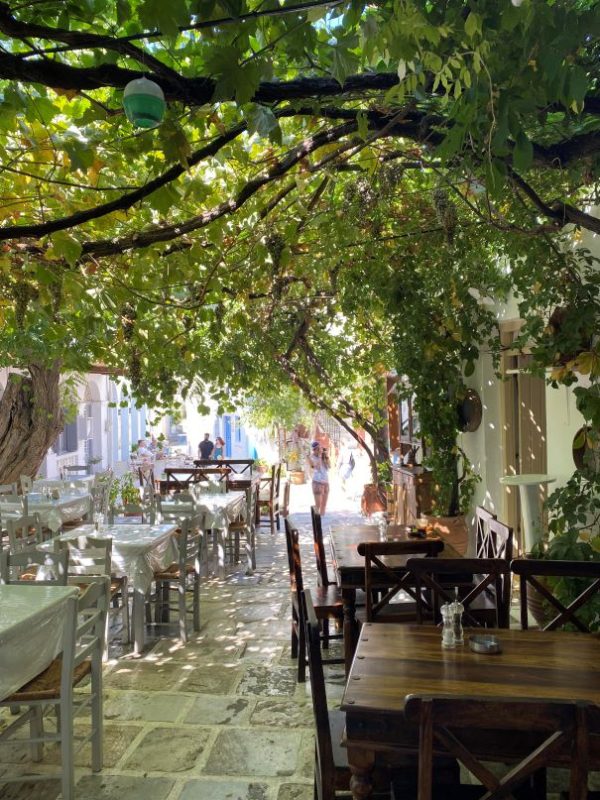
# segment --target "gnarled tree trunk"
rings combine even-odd
[[[35,476],[48,450],[64,427],[59,388],[60,372],[58,365],[49,368],[38,364],[32,364],[27,369],[28,373],[10,373],[6,388],[0,400],[0,483],[9,483],[18,480],[20,475]]]

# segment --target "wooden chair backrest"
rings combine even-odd
[[[285,480],[283,487],[283,495],[281,511],[281,515],[285,517],[289,514],[290,488],[290,480]]]
[[[68,554],[66,550],[58,553],[40,550],[31,549],[26,551],[11,553],[4,551],[0,554],[0,583],[5,584],[40,585],[66,585],[68,574]],[[38,572],[35,578],[20,578],[25,573],[31,575],[34,571]]]
[[[185,569],[186,565],[193,565],[199,575],[200,569],[200,548],[202,536],[201,521],[197,516],[192,517],[182,520],[180,530],[177,534],[179,547],[179,567],[180,575],[183,582],[185,579]]]
[[[42,543],[43,538],[42,533],[42,528],[39,514],[36,513],[30,516],[23,515],[14,519],[9,519],[5,522],[8,535],[10,552],[15,553],[24,550],[34,548]]]
[[[464,607],[463,624],[467,626],[478,627],[484,624],[476,615],[476,609],[472,608],[477,600],[485,600],[489,610],[495,614],[494,627],[509,628],[509,609],[510,599],[505,596],[505,587],[509,584],[510,564],[503,559],[448,559],[441,559],[409,559],[407,567],[414,579],[417,607],[417,621],[420,625],[427,618],[440,622],[440,608],[443,603],[453,601],[455,596],[455,586],[459,587],[460,600]]]
[[[112,539],[105,539],[98,537],[83,535],[66,540],[62,539],[54,539],[55,553],[67,549],[69,560],[68,569],[70,575],[111,576]]]
[[[513,528],[496,519],[489,520],[488,531],[488,535],[485,547],[485,555],[479,553],[477,557],[494,558],[501,558],[510,563],[513,558]]]
[[[589,562],[529,559],[514,559],[511,564],[512,572],[519,576],[520,588],[520,616],[522,629],[528,629],[528,592],[533,590],[541,596],[552,617],[541,629],[547,631],[555,630],[569,625],[581,632],[590,633],[590,615],[593,619],[594,613],[587,614],[590,610],[588,604],[600,593],[600,561]],[[559,582],[564,587],[567,578],[572,591],[572,597],[564,603],[556,597],[556,587]],[[586,613],[584,617],[575,613],[584,609]]]
[[[477,506],[475,510],[476,544],[475,550],[477,558],[482,558],[495,557],[489,551],[488,538],[489,540],[489,525],[491,521],[496,519],[496,515],[481,506]]]
[[[72,465],[68,466],[64,466],[62,469],[63,473],[67,479],[72,476],[70,474],[76,474],[84,476],[89,474],[89,470],[87,465]]]
[[[280,485],[281,479],[282,463],[280,462],[275,464],[273,470],[273,484],[274,482],[273,497],[275,502],[279,502]]]
[[[310,591],[305,589],[302,593],[300,600],[302,605],[311,687],[311,693],[316,732],[315,787],[317,800],[335,800],[335,771],[325,683],[321,654],[320,633],[320,626],[315,614]]]
[[[327,564],[323,538],[321,515],[317,511],[315,506],[311,506],[311,514],[313,535],[315,556],[317,567],[319,586],[329,586],[330,582],[327,569]]]
[[[436,557],[444,548],[443,542],[437,538],[429,540],[372,542],[363,542],[358,545],[358,553],[365,557],[365,589],[367,622],[377,621],[396,622],[405,620],[406,609],[401,609],[402,603],[395,610],[389,605],[401,592],[405,592],[416,600],[412,574],[407,570],[405,564],[399,567],[391,566],[383,561],[384,557],[406,556],[422,554],[427,557]],[[380,590],[379,599],[374,600],[374,589]]]
[[[512,795],[511,791],[538,770],[554,763],[557,756],[562,753],[570,761],[571,777],[569,797],[573,800],[584,800],[587,796],[588,746],[590,730],[597,727],[598,710],[587,705],[573,702],[516,700],[507,699],[493,700],[486,698],[438,698],[410,696],[405,705],[406,720],[419,724],[418,800],[430,800],[432,796],[433,751],[439,744],[466,767],[487,789],[486,800],[495,800]],[[530,751],[500,779],[465,745],[463,731],[479,729],[503,732],[507,735],[514,731],[536,735]]]
[[[286,543],[291,587],[293,594],[299,594],[303,589],[303,583],[301,559],[299,543],[299,534],[297,528],[289,516],[284,519],[284,523],[286,538]]]
[[[155,480],[154,471],[152,467],[148,468],[138,467],[138,472],[139,484],[142,489],[142,494],[145,495],[148,493],[152,495],[154,494]]]
[[[18,489],[16,483],[11,483],[7,484],[0,484],[0,495],[18,495]]]
[[[104,649],[105,625],[109,602],[110,578],[99,576],[90,582],[88,588],[77,597],[69,598],[63,638],[63,645],[61,681],[61,699],[67,702],[72,694],[74,669],[85,660],[92,660],[94,670],[101,670],[102,656]]]

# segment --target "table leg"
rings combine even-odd
[[[365,800],[372,796],[373,786],[373,773],[375,761],[375,756],[374,752],[361,748],[355,748],[348,745],[348,760],[351,773],[350,786],[353,800]]]
[[[224,535],[224,531],[221,529],[213,529],[213,557],[214,559],[216,572],[218,577],[223,577],[225,572],[225,556]]]
[[[356,590],[353,588],[342,589],[343,613],[343,629],[344,645],[345,673],[347,677],[349,674],[356,645],[356,619],[355,615],[356,609]]]
[[[134,655],[139,656],[144,648],[145,630],[145,613],[144,609],[145,605],[145,594],[139,590],[135,589],[133,593],[132,614],[133,639],[134,647]]]

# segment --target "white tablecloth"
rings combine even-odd
[[[80,526],[58,537],[63,540],[75,538],[80,535],[87,535],[112,539],[112,572],[118,576],[126,575],[134,589],[144,593],[150,588],[155,570],[161,570],[178,561],[178,553],[177,540],[173,535],[177,529],[177,525],[173,523],[155,525],[143,524],[121,524],[107,525],[100,532],[96,532],[93,525]]]
[[[191,513],[202,516],[203,520],[202,525],[205,530],[216,529],[226,529],[230,523],[241,516],[245,519],[246,511],[246,494],[240,490],[226,493],[195,493],[196,501],[192,507],[191,503],[172,501],[163,501],[161,507],[164,513],[185,515]]]
[[[78,594],[76,587],[50,586],[38,586],[0,585],[0,699],[4,699],[45,669],[62,650],[62,637],[64,618],[64,611],[68,597]]]
[[[63,494],[57,500],[45,498],[40,494],[30,493],[28,499],[29,514],[39,513],[43,526],[55,532],[62,527],[63,523],[78,520],[85,516],[89,510],[91,496],[88,492],[81,490],[72,490]],[[13,503],[0,503],[0,511],[4,518],[4,511],[8,514],[22,513],[21,506]]]
[[[95,480],[95,475],[84,475],[63,480],[43,479],[37,479],[33,481],[33,492],[41,492],[44,487],[57,488],[62,492],[70,489],[74,489],[84,487],[88,492],[92,487]]]

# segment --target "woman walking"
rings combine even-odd
[[[312,487],[316,510],[320,515],[324,515],[326,508],[329,491],[329,478],[328,473],[330,464],[327,451],[323,450],[319,442],[316,441],[311,444],[311,454],[309,460],[312,471]]]

